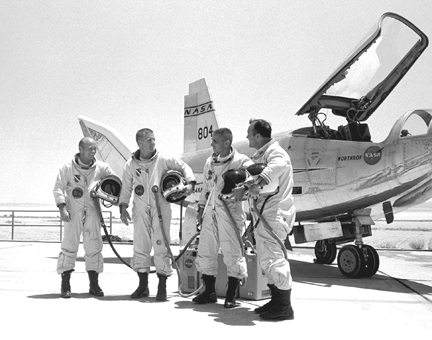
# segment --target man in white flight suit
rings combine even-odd
[[[250,147],[257,149],[256,153],[251,157],[254,163],[264,163],[265,167],[254,181],[243,188],[236,189],[233,195],[239,200],[248,188],[249,196],[256,200],[257,208],[275,234],[282,240],[286,239],[294,224],[296,211],[294,205],[292,193],[293,183],[293,173],[290,158],[287,153],[271,135],[271,125],[263,119],[250,120],[247,135]],[[260,314],[261,318],[268,320],[290,320],[294,318],[294,314],[290,300],[292,284],[292,280],[289,262],[285,259],[283,250],[279,242],[265,229],[262,221],[260,220],[255,231],[258,260],[267,277],[272,296],[270,302],[254,311]],[[275,183],[278,184],[278,188],[274,193],[260,194],[260,192],[265,192],[265,186],[269,186]],[[255,213],[255,222],[257,217]]]
[[[131,262],[132,268],[138,273],[139,281],[139,286],[131,295],[132,300],[149,296],[148,281],[148,275],[151,265],[151,253],[152,247],[154,252],[154,262],[159,280],[158,289],[156,297],[157,302],[167,300],[166,287],[166,280],[172,273],[171,265],[168,248],[165,244],[158,216],[155,195],[151,190],[154,185],[160,186],[162,176],[169,170],[177,170],[182,174],[187,182],[184,195],[192,194],[196,182],[192,169],[183,161],[176,158],[163,156],[155,148],[155,136],[152,130],[146,128],[139,130],[136,134],[136,140],[139,148],[126,163],[123,171],[122,188],[119,201],[121,220],[124,224],[128,225],[131,218],[127,210],[131,196],[133,195],[132,217],[134,229],[133,256]],[[170,203],[165,200],[159,189],[158,193],[165,234],[169,241],[170,234],[171,212]]]
[[[218,268],[218,254],[221,249],[228,276],[228,285],[224,307],[231,308],[238,306],[235,297],[236,291],[240,281],[247,276],[247,265],[242,250],[243,246],[241,236],[245,231],[245,215],[242,202],[227,199],[221,200],[220,196],[224,186],[224,175],[231,170],[244,169],[253,163],[247,156],[239,153],[231,146],[233,138],[231,130],[221,127],[213,132],[211,145],[214,152],[206,161],[203,171],[204,178],[203,183],[203,189],[200,195],[197,220],[202,222],[198,251],[198,256],[195,261],[197,269],[201,274],[205,287],[205,291],[195,297],[192,301],[200,304],[217,302],[217,295],[215,289],[215,284]]]
[[[100,230],[101,226],[100,217],[96,209],[94,201],[90,194],[90,190],[103,178],[115,174],[108,164],[95,159],[97,144],[92,138],[86,137],[79,140],[79,152],[72,160],[61,167],[57,176],[53,192],[56,204],[60,211],[61,219],[65,222],[63,239],[57,263],[57,273],[62,275],[61,298],[71,298],[70,277],[74,270],[80,239],[82,232],[85,255],[85,264],[90,280],[90,295],[103,296],[104,294],[98,283],[98,274],[103,271],[103,261],[102,252],[103,244]]]

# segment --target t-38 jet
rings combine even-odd
[[[429,44],[425,34],[405,18],[393,13],[385,13],[371,32],[299,110],[296,115],[308,115],[311,126],[272,135],[291,156],[294,174],[294,187],[293,191],[297,213],[293,234],[297,244],[315,241],[316,263],[330,264],[336,259],[341,272],[348,277],[371,276],[377,272],[379,265],[379,257],[376,250],[363,242],[363,238],[372,235],[371,227],[376,219],[385,217],[387,223],[392,223],[394,214],[432,198],[432,110],[414,110],[405,113],[397,120],[386,139],[380,142],[374,141],[366,122],[415,62]],[[212,152],[210,145],[212,133],[219,125],[214,106],[204,78],[189,85],[189,94],[185,96],[184,117],[184,152],[181,158],[193,168],[197,178],[197,192],[187,198],[186,222],[197,215],[193,208],[199,194],[204,162]],[[84,135],[93,137],[99,144],[99,157],[111,164],[117,174],[121,174],[124,163],[130,156],[132,151],[115,131],[105,125],[81,116],[79,120]],[[346,118],[346,124],[335,127],[326,126],[325,121],[328,114]],[[407,126],[412,117],[423,123],[422,133],[411,133]],[[248,141],[233,144],[238,151],[250,156],[256,151],[248,147]],[[344,244],[337,253],[337,244]]]

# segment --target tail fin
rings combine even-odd
[[[98,149],[96,157],[101,160],[108,163],[116,174],[121,178],[123,170],[123,167],[126,162],[131,156],[131,149],[119,133],[112,128],[83,116],[78,116],[79,123],[81,127],[84,136],[93,138],[96,142],[98,146]]]
[[[204,78],[189,84],[189,95],[185,95],[184,108],[184,153],[192,152],[208,148],[210,148],[212,134],[214,130],[218,129],[218,120],[216,115],[215,108],[208,89],[205,78]]]

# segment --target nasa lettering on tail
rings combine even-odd
[[[209,102],[198,106],[184,108],[184,115],[185,117],[190,116],[203,114],[215,111],[213,102]]]

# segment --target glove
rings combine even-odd
[[[234,200],[235,201],[241,201],[245,195],[247,191],[247,190],[246,186],[238,186],[240,187],[236,187],[233,189],[233,193],[230,195],[230,199]]]
[[[188,196],[189,195],[193,193],[193,186],[191,184],[187,184],[184,189],[183,193]]]
[[[129,225],[129,221],[131,221],[131,218],[129,213],[124,205],[120,205],[120,218],[123,223],[128,226]]]
[[[62,220],[66,222],[70,222],[70,217],[69,213],[66,208],[66,204],[59,206],[60,215],[61,219]]]

